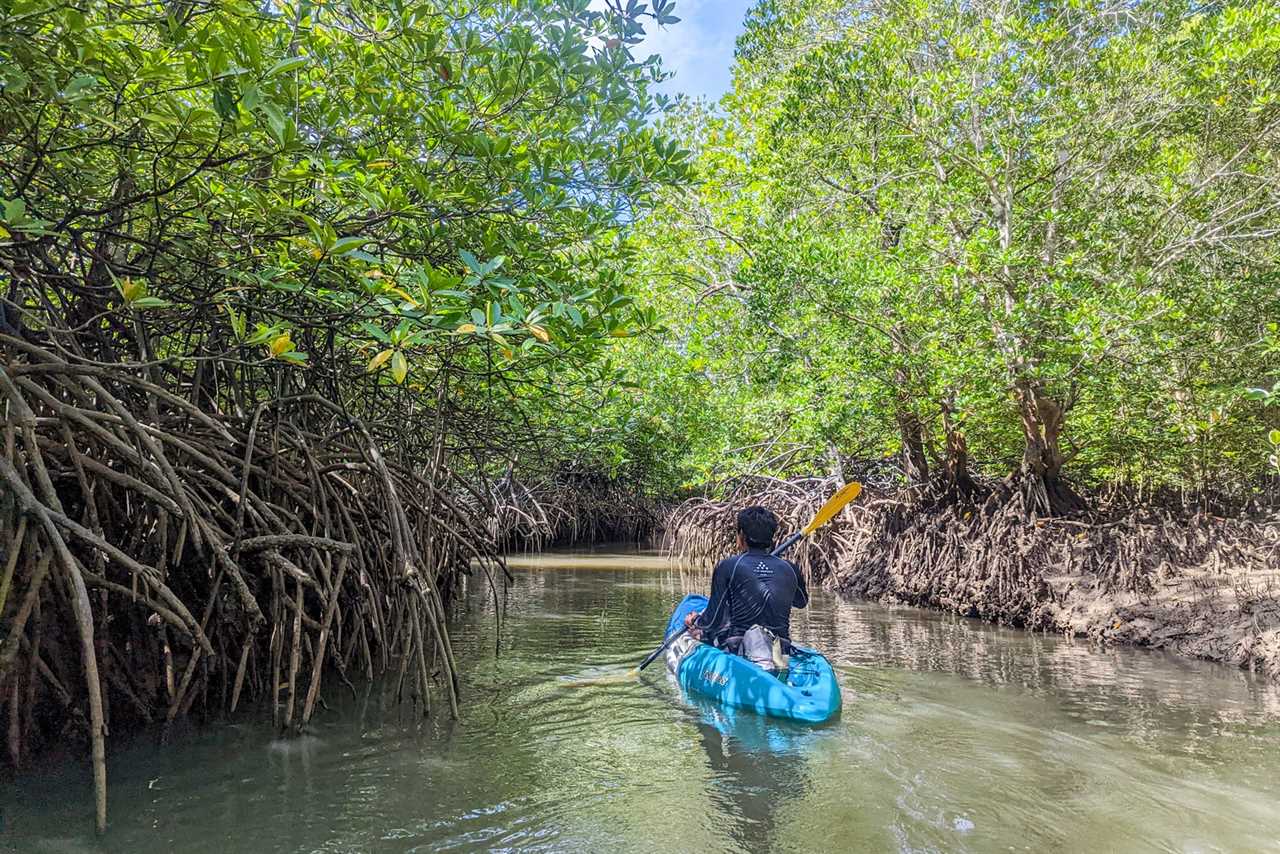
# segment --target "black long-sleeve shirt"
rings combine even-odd
[[[786,638],[790,638],[789,621],[791,608],[805,608],[809,598],[803,578],[795,565],[762,549],[751,548],[745,553],[723,559],[714,568],[708,605],[695,623],[709,640],[742,635],[753,625],[761,625]]]

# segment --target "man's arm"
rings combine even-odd
[[[801,609],[806,607],[809,601],[809,596],[805,580],[803,575],[794,563],[787,561],[795,575],[796,581],[796,586],[792,606],[794,608]]]
[[[729,594],[730,568],[731,559],[724,559],[718,563],[713,571],[710,596],[708,604],[705,610],[699,614],[695,621],[691,625],[691,629],[706,630],[713,630],[719,627],[727,611],[728,598]]]

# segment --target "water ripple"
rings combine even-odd
[[[841,602],[820,596],[793,621],[796,636],[830,654],[845,691],[845,709],[836,724],[811,730],[734,712],[683,695],[658,663],[637,677],[631,669],[651,648],[688,579],[656,569],[661,561],[595,554],[559,570],[554,556],[527,562],[504,599],[501,635],[484,590],[459,611],[452,635],[465,667],[463,719],[425,718],[391,703],[383,686],[328,696],[331,708],[304,739],[279,740],[262,724],[244,723],[190,734],[178,748],[161,750],[145,739],[110,754],[112,828],[102,841],[79,831],[90,826],[88,777],[79,766],[56,766],[0,793],[5,822],[0,851],[94,852],[523,851],[1138,851],[1280,851],[1280,691],[1233,670],[1130,649],[1100,650],[1086,643],[1021,633],[913,610]]]

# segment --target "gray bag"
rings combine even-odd
[[[789,663],[788,656],[783,654],[781,639],[769,629],[755,624],[742,637],[742,655],[768,672],[775,673],[788,667]]]

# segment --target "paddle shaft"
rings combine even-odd
[[[637,670],[642,670],[660,655],[676,640],[688,632],[690,626],[686,625],[672,634],[638,666]],[[796,532],[785,540],[771,552],[771,556],[780,556],[805,535],[806,531],[802,530]]]
[[[779,556],[804,537],[807,532],[803,529],[794,533],[780,544],[780,545],[771,552],[772,556]]]

